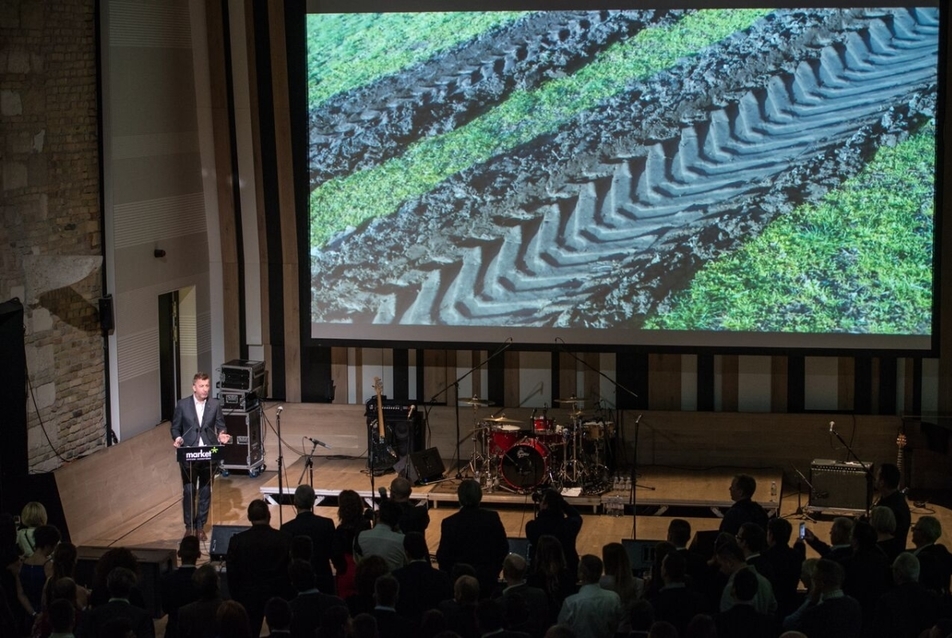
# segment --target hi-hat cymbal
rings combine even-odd
[[[495,404],[491,401],[480,399],[476,396],[462,400],[460,400],[460,404],[464,404],[476,406],[491,406]]]
[[[494,417],[485,419],[484,421],[489,422],[496,424],[506,424],[517,425],[525,422],[517,419],[513,419],[503,416],[499,417]]]
[[[586,399],[579,397],[575,397],[574,395],[564,399],[555,399],[555,402],[560,403],[569,403],[567,404],[576,403],[583,403]]]

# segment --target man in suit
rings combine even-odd
[[[198,590],[193,580],[196,569],[196,563],[201,554],[198,537],[192,536],[185,536],[180,542],[178,553],[182,565],[173,571],[163,574],[160,581],[162,608],[168,615],[165,632],[165,638],[177,638],[181,635],[178,629],[178,611],[181,607],[198,599],[199,595]]]
[[[301,484],[295,490],[293,500],[297,513],[295,518],[285,523],[280,529],[291,538],[302,536],[310,537],[312,550],[310,561],[317,581],[317,587],[324,593],[335,593],[334,578],[331,568],[333,548],[334,548],[335,526],[332,519],[314,514],[313,509],[316,499],[314,490],[309,484]],[[342,552],[338,560],[343,561]]]
[[[293,586],[298,594],[289,601],[292,614],[290,629],[292,638],[313,638],[320,625],[321,618],[326,610],[335,606],[346,607],[345,602],[339,597],[320,591],[317,585],[313,568],[309,562],[302,560],[292,560],[289,569],[289,575]]]
[[[440,602],[453,597],[453,582],[448,574],[433,567],[430,563],[428,549],[424,535],[420,532],[410,532],[404,535],[403,544],[409,563],[405,566],[393,571],[392,575],[400,584],[400,595],[397,601],[396,609],[402,616],[419,626],[425,611],[436,608]]]
[[[872,630],[868,635],[886,638],[915,638],[938,621],[940,617],[942,606],[939,594],[930,590],[918,582],[920,575],[920,563],[914,555],[904,551],[892,563],[891,572],[896,587],[887,592],[878,600],[875,610],[874,620],[871,624]]]
[[[817,538],[811,529],[806,528],[804,538],[807,544],[823,558],[835,561],[843,565],[847,563],[852,555],[852,549],[851,540],[853,524],[852,519],[845,517],[835,517],[829,532],[830,544],[825,543]]]
[[[192,395],[177,402],[171,422],[171,433],[174,448],[184,447],[209,446],[228,443],[232,438],[227,433],[222,409],[219,400],[210,397],[210,376],[203,372],[198,372],[193,376]],[[204,530],[210,505],[211,462],[179,463],[183,484],[183,514],[187,535],[197,535],[201,541],[208,540]],[[195,488],[198,484],[198,503],[195,507]]]
[[[117,619],[123,619],[127,621],[135,633],[136,638],[154,638],[154,623],[149,613],[142,609],[133,605],[129,601],[129,596],[137,582],[137,575],[129,569],[122,567],[116,567],[107,575],[107,588],[109,595],[109,601],[93,608],[83,615],[83,620],[85,629],[83,633],[89,638],[99,638],[103,633],[103,629],[106,624]]]
[[[379,638],[411,638],[414,634],[415,625],[409,620],[399,615],[396,610],[397,601],[399,597],[400,586],[397,580],[389,574],[376,578],[374,588],[375,606],[372,613],[377,622]]]
[[[680,635],[685,635],[687,628],[687,624],[695,615],[710,612],[710,606],[705,596],[698,591],[688,588],[686,581],[686,575],[687,563],[682,552],[674,551],[666,555],[662,561],[660,576],[663,581],[663,585],[655,596],[651,597],[649,601],[654,611],[655,620],[671,622],[678,630]]]
[[[425,501],[419,506],[412,504],[409,499],[412,493],[412,484],[404,477],[398,475],[390,484],[390,500],[399,506],[400,511],[399,528],[404,534],[412,532],[419,532],[424,534],[429,524],[429,516]]]
[[[231,598],[241,603],[247,611],[253,636],[260,635],[266,602],[273,596],[288,598],[292,594],[288,570],[290,547],[290,539],[286,534],[270,526],[270,511],[265,500],[257,499],[249,503],[247,516],[252,527],[231,537],[226,557],[228,585]]]
[[[738,474],[733,478],[729,490],[730,495],[734,503],[726,512],[719,527],[719,531],[736,535],[743,523],[748,522],[755,523],[766,530],[768,517],[762,506],[752,500],[756,490],[756,481],[752,476],[745,474]]]
[[[767,548],[762,554],[771,564],[773,576],[770,580],[778,603],[778,616],[782,618],[791,613],[798,607],[797,595],[802,565],[805,558],[805,544],[797,541],[792,548],[789,544],[793,529],[791,524],[787,519],[776,517],[768,521],[767,536]]]
[[[499,608],[503,624],[507,629],[526,632],[534,638],[541,638],[548,627],[549,612],[548,607],[548,598],[544,590],[529,586],[526,581],[527,565],[525,558],[517,554],[509,554],[505,559],[503,565],[503,575],[505,582],[505,587],[494,601]]]
[[[206,564],[201,567],[197,568],[194,575],[194,581],[199,596],[198,600],[183,606],[178,610],[178,630],[181,638],[213,638],[217,635],[216,614],[223,601],[220,588],[220,579],[216,568],[211,564]]]
[[[879,498],[876,505],[887,507],[893,512],[896,522],[896,526],[894,536],[900,551],[904,551],[907,545],[909,531],[911,526],[911,515],[909,506],[904,493],[899,488],[901,480],[901,473],[897,466],[889,463],[882,463],[878,469],[876,476],[875,487],[879,494]]]
[[[505,529],[498,514],[494,511],[481,509],[479,505],[482,497],[481,488],[476,480],[468,479],[461,482],[457,490],[457,495],[460,506],[459,511],[443,520],[441,527],[441,541],[436,555],[440,569],[450,574],[456,563],[470,564],[476,571],[482,597],[487,598],[494,589],[504,560],[508,553],[509,547]]]
[[[842,587],[845,575],[842,565],[830,559],[820,559],[816,564],[807,601],[796,611],[783,621],[783,629],[789,631],[799,631],[811,638],[859,638],[862,630],[862,610],[858,601],[844,594]]]
[[[952,577],[952,555],[944,545],[938,543],[942,533],[941,523],[935,516],[921,516],[912,528],[912,540],[916,548],[913,554],[918,559],[920,567],[920,575],[918,581],[926,588],[943,595],[948,594]]]

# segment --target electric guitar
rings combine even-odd
[[[384,422],[384,416],[382,396],[382,380],[378,377],[374,377],[374,387],[376,391],[377,405],[377,420],[371,423],[370,443],[371,471],[382,471],[390,469],[398,460],[398,456],[393,449],[387,442],[387,429]]]

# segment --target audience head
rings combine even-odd
[[[128,599],[137,582],[137,576],[132,570],[122,567],[116,567],[108,574],[106,583],[110,598]]]
[[[60,542],[53,551],[51,557],[53,565],[53,576],[68,576],[73,574],[78,560],[78,554],[76,546],[69,542]]]
[[[78,589],[74,580],[69,577],[61,577],[50,583],[50,588],[48,591],[48,601],[59,600],[66,600],[76,606]]]
[[[264,617],[271,632],[289,630],[291,625],[292,615],[292,611],[289,603],[282,598],[276,596],[271,598],[266,602],[264,610]]]
[[[402,476],[395,477],[390,485],[390,498],[398,503],[407,502],[412,492],[412,485],[409,480]]]
[[[484,600],[479,603],[477,609],[477,624],[482,635],[498,631],[503,629],[504,623],[503,609],[496,601],[490,600]]]
[[[752,476],[745,474],[737,474],[733,479],[730,488],[730,495],[733,501],[738,501],[747,498],[752,498],[756,490],[756,481]]]
[[[458,501],[461,507],[475,507],[480,504],[482,497],[482,490],[478,482],[472,479],[464,479],[457,488],[457,495]]]
[[[262,499],[255,499],[250,502],[247,509],[247,518],[252,525],[261,524],[269,524],[271,517],[270,510],[266,502]]]
[[[305,483],[300,485],[295,489],[293,497],[293,504],[298,511],[311,511],[313,508],[316,500],[316,496],[313,487]]]
[[[566,568],[566,562],[564,552],[561,543],[558,538],[552,535],[545,534],[540,536],[536,544],[535,554],[532,565],[532,570],[536,572],[550,574],[557,574]]]
[[[691,619],[686,628],[685,638],[717,638],[717,631],[716,624],[712,616],[705,614],[697,614]]]
[[[560,511],[561,505],[563,499],[560,493],[554,489],[550,488],[543,491],[540,503],[540,509],[545,510]]]
[[[217,599],[220,595],[220,578],[218,573],[212,564],[205,564],[197,569],[193,575],[192,579],[201,600],[212,600]]]
[[[458,562],[459,563],[455,563],[451,571],[451,578],[454,583],[462,576],[467,576],[478,577],[475,569],[471,564]]]
[[[350,634],[351,620],[347,606],[335,605],[328,608],[322,613],[317,636],[321,638],[344,638]]]
[[[767,542],[768,546],[788,546],[792,533],[792,525],[788,520],[778,516],[769,520],[767,526]]]
[[[374,585],[374,598],[377,605],[385,607],[395,608],[399,594],[399,583],[390,573],[377,578]]]
[[[648,634],[648,638],[678,638],[678,632],[676,627],[668,621],[657,621],[652,624]]]
[[[389,567],[385,559],[378,555],[369,555],[361,559],[357,564],[355,570],[355,585],[358,592],[366,596],[371,596],[374,592],[374,586],[376,581],[379,577],[389,573]]]
[[[355,616],[352,621],[353,630],[352,634],[353,638],[378,638],[378,627],[376,618],[371,613],[360,613]]]
[[[36,528],[48,524],[48,517],[46,509],[42,503],[33,501],[25,504],[21,511],[20,518],[21,525],[28,528]]]
[[[624,546],[620,543],[615,542],[606,544],[602,549],[602,557],[604,572],[607,575],[613,577],[615,584],[615,591],[621,595],[621,593],[634,587],[634,580],[632,574],[632,569],[628,553]]]
[[[502,571],[504,579],[511,584],[515,584],[524,581],[526,577],[527,565],[526,559],[517,554],[511,553],[504,559]]]
[[[745,522],[741,526],[736,537],[737,542],[746,555],[758,554],[766,548],[766,535],[764,529],[757,524],[752,522]]]
[[[301,559],[293,559],[290,563],[288,570],[290,579],[293,587],[298,593],[316,588],[316,576],[313,568],[309,561]]]
[[[576,638],[576,634],[568,626],[561,624],[551,625],[545,634],[543,638]]]
[[[679,518],[675,518],[670,521],[667,532],[667,540],[678,548],[685,548],[690,541],[692,529],[689,521]]]
[[[813,581],[816,565],[819,559],[814,557],[812,557],[804,560],[801,566],[800,579],[808,591],[813,588]]]
[[[586,584],[594,584],[599,582],[603,572],[603,562],[599,557],[591,554],[586,554],[580,557],[578,569],[578,576],[581,581]]]
[[[60,531],[54,526],[45,524],[36,528],[34,532],[34,544],[37,550],[41,550],[47,555],[51,554],[61,539]]]
[[[178,555],[181,560],[183,565],[194,565],[201,556],[200,546],[198,537],[193,535],[188,535],[183,537],[179,544]]]
[[[801,632],[797,631],[787,631],[781,634],[779,638],[809,638]]]
[[[868,521],[860,520],[854,523],[851,535],[851,541],[854,549],[866,549],[877,546],[878,536],[872,525]]]
[[[377,516],[378,523],[384,524],[394,529],[398,527],[401,515],[401,510],[398,504],[389,499],[380,501]]]
[[[933,516],[921,516],[912,527],[912,540],[916,547],[920,547],[937,542],[941,536],[942,532],[941,524],[937,518]]]
[[[729,574],[734,572],[746,565],[745,557],[743,551],[733,539],[731,541],[720,544],[716,547],[715,555],[719,566],[722,573]]]
[[[834,561],[826,559],[819,559],[816,564],[813,576],[814,585],[822,592],[831,592],[841,589],[845,574],[844,569],[840,564]]]
[[[892,510],[885,506],[874,506],[870,512],[870,523],[877,532],[879,534],[887,536],[894,536],[896,529],[896,521],[895,516]]]
[[[429,560],[429,552],[425,537],[423,533],[414,531],[406,533],[403,540],[403,544],[404,550],[410,560]]]
[[[830,530],[830,540],[833,545],[845,545],[850,543],[853,525],[853,520],[847,517],[836,517],[833,521]]]
[[[464,575],[457,578],[454,584],[454,599],[457,603],[462,605],[469,604],[474,605],[478,602],[480,593],[479,584],[478,580],[473,576]]]
[[[894,560],[891,567],[892,574],[894,582],[898,585],[909,583],[918,582],[920,575],[920,562],[916,556],[909,552],[901,552]]]
[[[880,465],[877,475],[880,491],[884,488],[888,491],[892,491],[897,490],[901,480],[901,475],[900,471],[896,465],[888,463],[884,463]]]
[[[233,600],[224,600],[218,608],[216,614],[216,625],[218,629],[217,635],[222,637],[227,636],[230,638],[251,638],[251,631],[249,618],[246,610],[242,604]]]
[[[419,631],[420,638],[432,638],[447,628],[446,616],[438,609],[431,609],[424,612],[422,616]]]
[[[644,599],[639,599],[634,602],[631,608],[629,617],[630,617],[632,631],[647,632],[654,622],[654,610],[650,603]]]
[[[358,526],[363,520],[364,504],[362,499],[356,491],[350,489],[341,491],[338,497],[338,519],[341,524],[345,526]]]
[[[755,573],[748,568],[742,568],[734,576],[732,594],[735,600],[742,603],[748,603],[754,599],[759,587],[759,583]]]
[[[47,607],[47,613],[53,632],[58,633],[66,633],[72,631],[75,623],[76,611],[75,605],[68,600],[62,599],[57,599],[50,602]]]

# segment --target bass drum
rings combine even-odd
[[[501,474],[505,482],[512,488],[522,491],[528,491],[542,484],[547,478],[547,470],[549,451],[546,445],[537,439],[526,438],[520,441],[509,449],[501,459]]]

